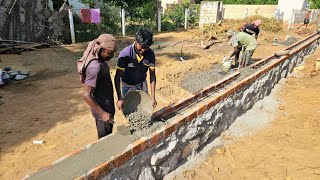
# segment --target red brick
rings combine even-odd
[[[174,131],[175,133],[176,127],[174,123],[170,123],[166,125],[165,124],[164,136],[165,140],[168,136],[170,136]]]
[[[243,79],[243,80],[239,82],[239,89],[241,89],[247,87],[249,84],[249,80],[250,79],[247,78]]]
[[[88,180],[88,178],[86,174],[83,175],[74,179],[75,180]]]
[[[148,139],[144,137],[141,138],[131,144],[129,147],[131,147],[132,151],[132,155],[134,156],[142,152],[146,149],[147,149],[148,145]]]
[[[195,100],[194,95],[191,95],[186,98],[179,101],[179,105],[177,105],[177,109],[179,109],[188,105]]]
[[[261,70],[259,70],[257,75],[258,75],[259,78],[264,75],[264,72]]]
[[[187,103],[181,100],[175,103],[173,103],[166,107],[161,109],[161,110],[158,111],[153,114],[152,119],[157,119],[165,117],[177,110],[183,106],[183,104],[185,104]]]
[[[220,99],[221,97],[221,101],[225,100],[226,99],[228,94],[226,93],[228,92],[225,91],[221,92]]]
[[[79,149],[68,154],[62,157],[61,160],[68,158],[75,155],[79,153],[84,149],[82,148]]]
[[[208,93],[212,92],[212,88],[213,88],[215,87],[211,85],[207,87],[202,90],[202,97],[206,96]]]
[[[132,152],[130,148],[129,150],[128,150],[124,152],[120,155],[116,157],[113,161],[114,168],[117,168],[129,161],[132,157]]]
[[[226,97],[232,96],[235,92],[236,86],[234,85],[232,85],[224,91],[226,91]]]
[[[193,99],[196,100],[202,97],[202,93],[203,92],[199,91],[195,93],[194,92],[194,96]]]
[[[177,130],[178,129],[180,128],[180,127],[185,125],[188,119],[188,116],[184,115],[178,115],[175,120],[171,121],[175,124]]]
[[[190,103],[196,100],[196,97],[199,97],[199,94],[193,94],[191,95],[187,98],[186,102]]]
[[[189,122],[196,118],[197,118],[197,109],[193,108],[187,113],[188,116],[187,121]]]
[[[197,107],[198,109],[197,113],[198,117],[199,115],[204,113],[207,109],[207,104],[203,103],[200,103]]]
[[[151,136],[148,141],[148,147],[152,147],[152,146],[156,145],[163,140],[163,131],[161,130],[159,130],[151,134]]]
[[[234,85],[234,89],[235,93],[239,91],[240,89],[241,91],[241,87],[242,88],[240,83],[238,83]]]
[[[221,100],[220,93],[217,97],[211,98],[209,100],[209,104],[208,102],[207,108],[209,109],[219,103]]]
[[[90,171],[87,176],[87,179],[90,180],[95,180],[100,179],[105,176],[114,168],[112,163],[113,162],[110,161],[106,162],[98,166],[91,170]]]

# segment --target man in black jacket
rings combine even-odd
[[[261,24],[262,23],[261,20],[256,20],[252,23],[245,24],[243,28],[242,27],[243,31],[243,32],[248,33],[246,34],[252,35],[257,39],[258,36],[260,31],[259,28],[259,27]]]

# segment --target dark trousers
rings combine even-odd
[[[102,121],[104,120],[97,120],[96,118],[95,122],[96,120],[96,124],[98,136],[99,139],[112,133],[113,126],[114,125],[109,123]]]

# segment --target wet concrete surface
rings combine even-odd
[[[54,180],[57,179],[62,180],[66,180],[73,179],[87,173],[91,169],[103,163],[108,161],[111,157],[116,155],[120,152],[124,150],[128,145],[133,142],[132,136],[125,136],[117,133],[108,136],[99,142],[90,146],[91,147],[81,151],[81,152],[59,162],[49,169],[40,170],[40,171],[33,175],[31,175],[30,180],[37,180],[50,179]]]
[[[129,129],[134,133],[131,135],[124,135],[116,133],[103,140],[104,141],[93,145],[89,148],[79,153],[56,164],[50,171],[46,170],[39,171],[35,176],[31,176],[31,179],[71,179],[84,174],[89,170],[104,162],[108,161],[113,156],[122,151],[127,145],[140,138],[146,136],[148,136],[165,125],[165,124],[170,122],[171,118],[166,121],[158,121],[152,122],[151,117],[140,109],[137,110],[137,111],[128,115],[127,118],[129,122]],[[227,73],[226,74],[218,64],[209,71],[191,74],[185,78],[181,85],[182,86],[191,92],[196,92],[225,77],[234,72]],[[237,79],[237,81],[249,76],[257,70],[247,67],[240,69],[241,75]]]
[[[127,116],[126,117],[129,123],[129,128],[131,131],[142,130],[143,130],[150,127],[151,125],[151,117],[148,113],[144,112],[140,109],[136,110],[138,111],[132,113]]]
[[[200,72],[196,73],[190,74],[182,81],[181,86],[190,92],[194,93],[201,90],[206,87],[220,80],[238,70],[234,69],[227,73],[223,71],[221,66],[217,65],[214,67],[209,71]],[[249,76],[258,70],[256,70],[249,67],[242,67],[244,68],[240,68],[240,75],[237,79],[237,81],[241,80]]]
[[[208,86],[227,76],[227,75],[228,74],[223,71],[221,66],[218,66],[213,68],[209,71],[199,72],[190,74],[182,81],[181,86],[188,91],[193,93],[198,91]]]

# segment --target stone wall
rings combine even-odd
[[[207,143],[209,139],[213,139],[219,136],[221,132],[225,130],[239,116],[240,116],[248,110],[259,100],[270,94],[273,87],[278,83],[280,79],[285,78],[292,72],[293,68],[299,65],[307,54],[313,53],[320,44],[320,40],[318,39],[305,47],[295,50],[291,55],[276,60],[240,82],[232,85],[227,89],[220,93],[218,93],[198,104],[187,113],[176,117],[172,122],[163,129],[156,132],[150,137],[149,144],[147,139],[142,139],[128,147],[132,152],[132,157],[127,159],[126,163],[119,167],[111,170],[102,179],[161,179],[165,175],[172,171],[192,157],[203,146]],[[132,151],[136,146],[138,152],[143,148],[142,154]],[[95,179],[102,178],[95,176],[91,176]],[[112,164],[114,162],[107,162]]]
[[[258,70],[255,73],[242,80],[234,81],[240,74],[240,72],[236,72],[187,98],[160,110],[154,114],[154,118],[165,117],[171,117],[168,124],[146,137],[143,137],[128,145],[124,144],[115,156],[110,152],[106,152],[105,156],[109,156],[106,161],[92,168],[87,168],[83,171],[73,163],[72,167],[68,166],[59,168],[65,173],[64,178],[67,179],[75,178],[74,175],[72,177],[67,169],[71,168],[78,171],[75,179],[161,179],[167,174],[189,160],[208,143],[217,137],[227,128],[232,124],[237,117],[242,115],[254,105],[259,100],[270,94],[273,87],[278,83],[280,79],[285,78],[292,72],[293,68],[299,65],[303,60],[306,55],[313,53],[320,44],[320,34],[314,34],[286,49],[291,49],[290,54],[279,59],[277,59],[271,56],[249,66]],[[110,136],[84,148],[69,154],[43,169],[51,174],[50,178],[54,179],[57,165],[63,166],[70,159],[74,158],[82,152],[89,157],[77,157],[82,159],[87,158],[94,158],[94,151],[90,151],[99,143],[105,146],[113,146],[117,144],[109,144],[114,136]],[[25,179],[48,179],[48,176],[39,176],[40,172],[25,176]],[[194,104],[186,110],[179,113],[173,113],[189,104]],[[85,164],[90,164],[87,160]],[[267,63],[261,67],[260,65]],[[104,158],[100,156],[100,160]]]
[[[300,24],[304,23],[304,19],[307,11],[305,10],[293,10],[293,14],[294,14],[292,18],[293,18],[292,21],[293,24]],[[309,18],[310,23],[314,23],[319,24],[320,20],[320,10],[311,10],[311,12]]]

